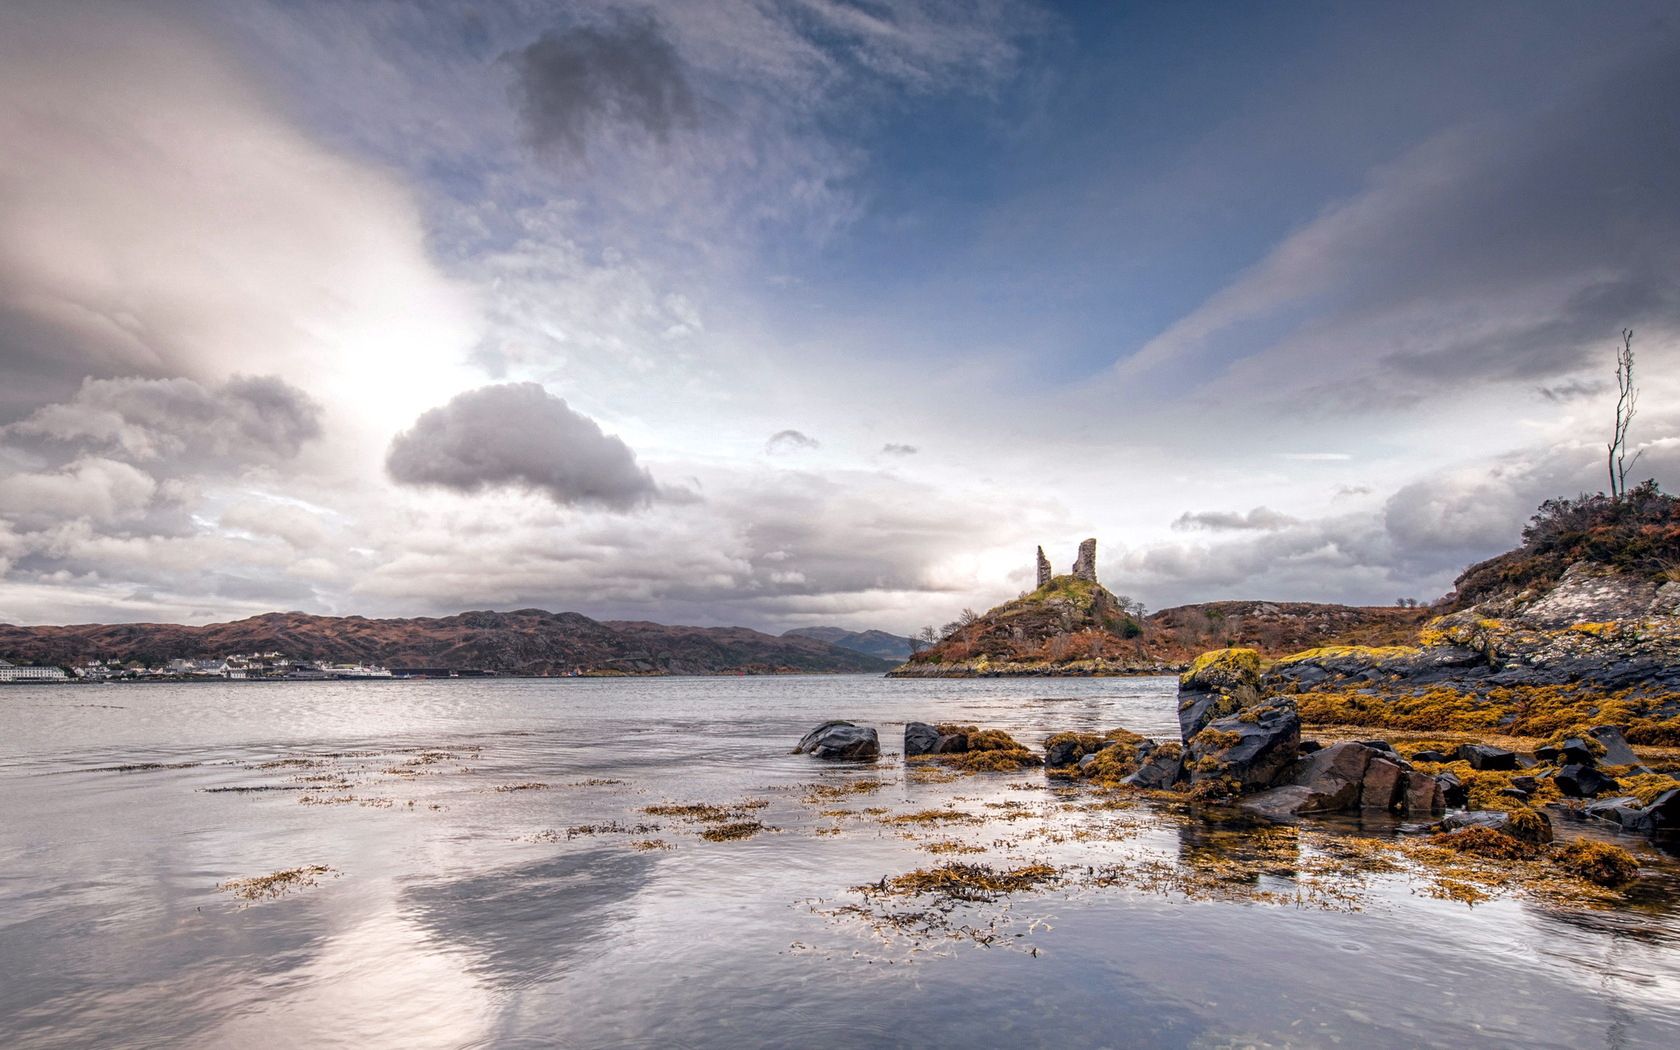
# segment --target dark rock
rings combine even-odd
[[[1635,796],[1626,796],[1599,800],[1587,804],[1584,811],[1588,816],[1613,823],[1630,832],[1649,834],[1656,829],[1655,819],[1641,804]]]
[[[1464,744],[1459,746],[1456,752],[1456,758],[1469,763],[1472,769],[1480,771],[1508,771],[1517,768],[1515,752],[1489,745]]]
[[[1404,808],[1407,813],[1417,816],[1429,815],[1443,811],[1447,804],[1443,785],[1439,779],[1417,771],[1411,771],[1406,774],[1404,793]]]
[[[1318,741],[1314,740],[1302,740],[1298,745],[1298,754],[1303,755],[1307,755],[1322,750],[1324,745]]]
[[[1575,764],[1566,766],[1559,770],[1553,781],[1565,796],[1581,798],[1591,798],[1618,787],[1617,781],[1600,772],[1594,766]]]
[[[1077,768],[1082,771],[1097,760],[1097,754],[1089,754],[1080,758],[1077,763]]]
[[[1550,745],[1543,745],[1533,750],[1534,759],[1546,764],[1557,764],[1561,756],[1560,748]]]
[[[1564,740],[1559,749],[1561,761],[1567,765],[1573,765],[1592,766],[1597,764],[1598,758],[1594,750],[1588,745],[1586,741],[1578,737],[1571,737]]]
[[[1412,761],[1417,762],[1445,763],[1452,761],[1453,757],[1442,752],[1430,750],[1416,752],[1412,757]]]
[[[1239,804],[1242,809],[1273,819],[1282,819],[1294,816],[1304,811],[1314,797],[1312,789],[1299,785],[1286,785],[1247,796]]]
[[[1499,796],[1512,799],[1521,802],[1526,803],[1533,797],[1533,790],[1526,790],[1512,786],[1508,786],[1499,791]]]
[[[862,727],[848,721],[837,720],[824,723],[803,737],[795,750],[824,759],[873,759],[879,757],[879,744],[876,730],[871,727]]]
[[[1600,764],[1616,766],[1637,764],[1639,760],[1619,729],[1613,726],[1603,725],[1588,729],[1588,735],[1604,747],[1605,753],[1599,758]]]
[[[906,757],[934,754],[940,738],[937,728],[930,724],[919,722],[909,722],[905,724],[904,739],[904,753]]]
[[[1457,775],[1450,772],[1443,772],[1434,778],[1441,789],[1444,805],[1448,807],[1462,807],[1467,805],[1468,799],[1467,789]]]
[[[1359,807],[1362,799],[1364,778],[1376,752],[1362,744],[1346,742],[1331,745],[1299,762],[1293,780],[1295,784],[1309,789],[1311,794],[1296,811],[1301,812],[1338,812]]]
[[[1228,780],[1243,793],[1273,785],[1295,762],[1299,740],[1299,717],[1293,700],[1273,699],[1245,710],[1241,716],[1217,719],[1198,733],[1185,751],[1184,764],[1192,770],[1191,782],[1197,784],[1217,778]]]
[[[1081,756],[1081,747],[1077,740],[1063,740],[1047,744],[1045,750],[1045,762],[1048,767],[1060,767],[1074,764]]]
[[[1166,748],[1159,747],[1152,750],[1137,771],[1123,778],[1120,783],[1131,786],[1158,790],[1170,787],[1181,778],[1183,769],[1182,751],[1178,747]]]
[[[1538,780],[1532,776],[1520,776],[1511,778],[1510,785],[1518,790],[1531,795],[1539,789]]]
[[[1254,649],[1225,649],[1203,654],[1179,680],[1179,717],[1182,741],[1188,744],[1193,737],[1213,721],[1232,715],[1259,702],[1261,695],[1260,656]]]
[[[932,753],[937,754],[963,753],[968,750],[968,738],[966,733],[952,733],[940,735]]]
[[[1512,812],[1485,810],[1470,811],[1448,815],[1438,827],[1444,831],[1453,831],[1469,827],[1486,827],[1502,832],[1520,840],[1542,845],[1553,840],[1553,834],[1549,818],[1544,813],[1530,809],[1520,809]]]
[[[1646,812],[1652,820],[1656,831],[1667,831],[1680,830],[1680,789],[1670,789],[1657,796],[1650,805],[1646,807]]]
[[[1389,810],[1406,802],[1407,772],[1395,761],[1391,761],[1384,755],[1393,755],[1392,750],[1372,749],[1378,752],[1371,757],[1362,782],[1360,804],[1361,808]]]
[[[1367,740],[1363,741],[1357,741],[1362,745],[1375,750],[1393,753],[1395,750],[1389,742],[1381,740]]]

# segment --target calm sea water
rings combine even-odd
[[[1194,825],[1124,812],[1113,834],[1080,839],[1095,814],[1074,810],[1035,773],[916,783],[893,756],[871,771],[827,765],[788,751],[805,729],[830,716],[875,723],[893,751],[906,718],[998,725],[1034,742],[1050,730],[1125,727],[1166,738],[1176,732],[1171,679],[906,682],[864,677],[12,687],[0,690],[0,1046],[324,1047],[1385,1046],[1666,1047],[1680,1046],[1680,919],[1662,901],[1638,911],[1580,911],[1500,899],[1469,907],[1376,879],[1357,912],[1119,888],[1026,894],[945,914],[934,936],[888,930],[859,916],[855,887],[944,860],[889,815],[957,806],[982,816],[932,835],[988,851],[956,860],[1096,864],[1125,849],[1178,858],[1213,841]],[[764,803],[744,812],[774,829],[740,841],[705,842],[697,825],[641,812],[668,802]],[[278,898],[243,902],[220,883],[316,863],[332,870]],[[841,793],[864,777],[886,781],[872,792]],[[813,783],[838,799],[808,799]]]

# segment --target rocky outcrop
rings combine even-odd
[[[876,729],[841,720],[832,720],[823,723],[805,735],[795,748],[795,753],[805,753],[821,759],[838,760],[873,760],[880,755]]]
[[[1257,702],[1261,696],[1261,674],[1262,662],[1259,652],[1251,649],[1226,649],[1207,653],[1200,657],[1180,676],[1178,698],[1181,738],[1186,744],[1212,721],[1232,714]]]
[[[1436,778],[1417,771],[1385,745],[1377,748],[1365,743],[1347,742],[1328,746],[1301,759],[1292,770],[1286,784],[1243,800],[1242,806],[1252,811],[1273,817],[1372,810],[1425,817],[1441,812],[1446,806],[1445,788]]]
[[[1036,554],[1036,589],[1042,589],[1050,583],[1053,575],[1051,564],[1045,554],[1042,546],[1038,546]]]

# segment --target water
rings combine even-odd
[[[893,751],[906,718],[996,725],[1034,743],[1050,730],[1125,727],[1163,737],[1176,733],[1171,680],[899,681],[860,677],[212,684],[5,688],[0,699],[0,1046],[578,1046],[1359,1046],[1680,1046],[1680,919],[1662,891],[1639,909],[1587,910],[1499,898],[1473,907],[1432,897],[1403,877],[1321,878],[1317,903],[1277,903],[1311,882],[1313,839],[1284,837],[1262,866],[1206,900],[1163,886],[1070,884],[883,926],[881,916],[914,911],[907,901],[869,902],[852,888],[952,859],[1007,867],[1037,859],[1090,871],[1124,857],[1194,868],[1231,847],[1217,827],[1144,805],[1107,812],[1050,791],[1041,772],[917,783],[894,756],[870,771],[788,754],[802,732],[829,716],[876,724]],[[738,841],[704,842],[700,825],[640,812],[665,802],[765,803],[739,813],[775,829]],[[332,870],[278,898],[243,902],[219,883],[317,863]],[[977,819],[943,826],[891,825],[889,815],[956,807]],[[877,790],[806,801],[812,783],[839,790],[866,778],[887,781]],[[1359,910],[1317,907],[1345,882]],[[984,854],[930,855],[932,841],[962,842]]]

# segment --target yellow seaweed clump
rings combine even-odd
[[[1434,835],[1428,840],[1431,844],[1459,852],[1494,859],[1523,860],[1532,859],[1538,855],[1539,847],[1489,827],[1473,826],[1459,830]]]
[[[953,900],[987,902],[1006,894],[1033,889],[1058,879],[1061,869],[1041,862],[1030,863],[1013,869],[998,869],[982,864],[951,862],[932,868],[915,870],[883,880],[878,885],[858,887],[861,892],[870,893],[884,892],[904,895],[929,894]]]
[[[1578,839],[1560,847],[1552,858],[1557,865],[1576,877],[1600,886],[1615,887],[1631,881],[1637,876],[1639,865],[1632,853],[1618,846],[1589,839]]]

